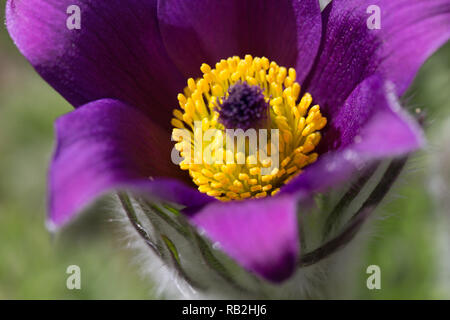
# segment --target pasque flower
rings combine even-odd
[[[113,190],[125,190],[150,202],[170,204],[181,209],[181,215],[244,268],[272,282],[280,282],[291,276],[298,264],[301,249],[298,214],[314,196],[351,180],[381,160],[405,155],[423,145],[422,131],[415,120],[404,111],[399,102],[421,65],[450,35],[450,0],[333,0],[321,13],[318,0],[159,0],[117,0],[99,1],[77,0],[8,0],[6,6],[6,23],[10,34],[19,49],[42,77],[76,108],[56,121],[57,144],[49,172],[49,224],[54,227],[62,226],[100,195]],[[259,171],[264,165],[174,165],[171,159],[173,145],[172,135],[182,128],[190,129],[194,120],[201,121],[205,128],[278,128],[284,152],[280,154],[281,169],[265,176]],[[81,29],[66,28],[67,8],[77,4],[81,11]],[[380,29],[367,28],[367,7],[377,5],[381,11]],[[122,198],[126,208],[132,203]],[[173,248],[169,238],[164,242]]]

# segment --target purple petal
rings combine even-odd
[[[296,206],[296,200],[288,195],[257,200],[236,201],[227,203],[216,202],[206,206],[191,216],[190,221],[207,235],[222,250],[246,269],[274,282],[280,282],[286,279],[294,272],[300,248],[297,225]]]
[[[186,205],[201,205],[208,197],[191,188],[183,186],[180,182],[164,180],[151,181],[149,177],[177,177],[182,172],[171,161],[170,157],[172,144],[164,132],[140,111],[115,100],[105,99],[90,103],[58,119],[56,123],[57,144],[49,174],[49,198],[50,224],[57,226],[67,223],[74,215],[100,195],[113,189],[125,187],[158,197],[162,197]]]
[[[250,0],[246,1],[238,0],[217,1],[209,0],[186,1],[182,0],[160,0],[158,4],[158,16],[164,41],[170,55],[185,76],[190,77],[198,74],[200,65],[204,62],[213,65],[221,59],[235,55],[242,56],[249,54],[256,56],[265,56],[283,66],[292,67],[297,64],[298,76],[301,81],[309,70],[316,54],[320,40],[321,26],[320,8],[317,0],[290,1],[266,0],[268,1]]]
[[[317,191],[323,191],[343,181],[350,179],[355,172],[374,160],[389,157],[399,156],[415,150],[425,145],[422,131],[417,123],[400,106],[392,83],[383,81],[378,75],[374,75],[363,82],[354,90],[342,107],[339,114],[331,118],[324,135],[321,147],[328,152],[321,155],[316,163],[306,168],[302,174],[283,188],[281,192],[304,192],[309,193]]]
[[[29,60],[43,78],[76,107],[101,98],[115,98],[142,109],[153,117],[157,117],[163,126],[169,127],[172,108],[177,104],[176,94],[184,88],[184,79],[168,57],[159,32],[156,14],[156,0],[117,0],[99,1],[77,0],[8,0],[6,6],[6,21],[9,32],[22,54]],[[66,22],[70,15],[65,12],[70,5],[78,5],[81,13],[81,29],[68,30]]]
[[[323,32],[321,48],[306,85],[306,89],[311,92],[316,102],[331,116],[338,112],[339,108],[348,96],[361,81],[375,73],[379,73],[395,84],[397,94],[401,96],[409,86],[419,68],[430,55],[450,38],[450,0],[435,0],[431,1],[421,0],[333,0],[323,12]],[[369,7],[376,5],[381,9],[380,29],[370,30],[367,25],[367,21],[372,14]]]

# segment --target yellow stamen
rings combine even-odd
[[[300,174],[303,168],[317,160],[318,154],[314,152],[321,139],[320,131],[328,121],[321,115],[319,104],[311,107],[313,99],[309,92],[300,96],[301,87],[296,81],[296,69],[281,67],[264,57],[260,58],[246,55],[244,59],[235,56],[219,61],[214,68],[206,64],[201,65],[202,78],[196,80],[189,78],[184,93],[178,94],[179,109],[173,110],[174,117],[171,122],[174,127],[172,136],[176,142],[176,147],[185,158],[180,164],[181,169],[188,170],[195,184],[199,185],[199,191],[223,201],[265,197],[277,194],[282,186]],[[250,154],[248,149],[232,154],[225,149],[226,129],[219,121],[218,105],[228,97],[228,89],[238,82],[245,82],[250,85],[259,86],[269,107],[268,123],[266,129],[279,129],[279,150],[274,149],[269,143],[264,153],[269,156],[271,152],[279,152],[280,166],[267,173],[262,174],[262,168],[270,168],[271,162],[266,158],[262,159],[260,151],[257,157]],[[214,151],[211,155],[214,161],[194,163],[208,147]],[[202,136],[209,129],[216,129],[220,132],[209,139],[196,140],[198,136]],[[188,141],[184,141],[184,137],[181,131],[187,129],[190,136]],[[201,154],[187,153],[190,147],[199,149]],[[229,157],[238,163],[227,163]],[[202,124],[199,128],[193,125],[198,121]],[[190,160],[185,156],[190,154]],[[216,147],[221,146],[221,151]]]

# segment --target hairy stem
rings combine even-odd
[[[132,225],[137,232],[145,242],[152,250],[156,254],[161,257],[161,254],[156,244],[152,240],[138,219],[130,199],[126,193],[118,193],[118,197],[126,214],[130,221]]]
[[[306,267],[316,263],[326,258],[336,252],[351,241],[363,224],[367,217],[371,215],[378,205],[384,198],[402,171],[409,157],[407,156],[392,161],[381,180],[358,211],[351,218],[342,232],[337,236],[320,247],[310,252],[305,254],[300,258],[299,267]]]
[[[366,169],[364,173],[350,186],[349,190],[345,193],[329,215],[325,223],[324,228],[324,239],[326,239],[329,235],[335,226],[337,226],[340,222],[345,208],[357,197],[361,190],[371,178],[375,172],[379,165],[379,161]]]

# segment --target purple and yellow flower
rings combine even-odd
[[[420,127],[401,107],[399,102],[423,62],[450,37],[450,0],[334,0],[321,12],[318,0],[159,0],[119,0],[99,1],[77,0],[8,0],[6,6],[6,23],[10,34],[19,49],[41,76],[76,108],[56,121],[57,144],[49,172],[49,224],[58,227],[68,223],[84,208],[101,195],[114,190],[123,190],[144,197],[149,201],[180,206],[187,220],[245,269],[274,282],[284,281],[296,270],[301,250],[298,212],[302,210],[302,203],[352,178],[379,161],[405,155],[421,147],[424,141]],[[179,130],[186,129],[194,136],[193,121],[200,121],[201,132],[214,127],[223,138],[226,129],[277,128],[280,133],[280,168],[262,175],[266,162],[248,163],[248,154],[232,154],[231,158],[244,157],[244,164],[173,164],[171,156],[175,138],[178,151],[185,152],[186,145],[176,138]],[[67,7],[77,4],[81,10],[81,28],[71,30],[66,27]],[[367,7],[377,5],[381,10],[381,29],[372,29],[367,27]]]

